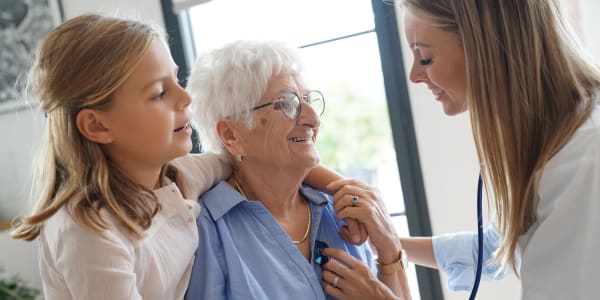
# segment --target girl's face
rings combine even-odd
[[[140,171],[155,170],[174,158],[187,154],[192,148],[189,106],[191,102],[190,96],[179,84],[177,77],[177,68],[165,44],[160,39],[155,39],[131,75],[114,94],[107,109],[102,112],[105,123],[112,135],[112,142],[105,145],[105,149],[111,159],[123,169]]]
[[[410,73],[410,81],[417,83],[424,83],[432,92],[436,100],[442,103],[444,111],[447,115],[455,115],[466,111],[467,82],[465,56],[457,34],[441,30],[428,15],[417,11],[407,11],[404,19],[406,38],[412,50],[414,59]]]

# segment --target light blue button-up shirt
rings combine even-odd
[[[448,278],[448,289],[455,291],[461,290],[470,291],[474,283],[477,265],[478,239],[477,232],[462,232],[435,236],[432,240],[434,255],[440,270],[444,272]],[[492,221],[483,231],[483,255],[482,280],[496,280],[504,278],[507,274],[512,274],[510,267],[502,269],[500,266],[492,262],[492,254],[498,248],[501,238],[497,230],[496,222]],[[517,256],[517,265],[521,259]]]
[[[205,299],[332,299],[324,294],[322,287],[322,271],[320,266],[306,259],[272,215],[259,201],[247,201],[226,182],[221,182],[199,198],[203,208],[197,222],[199,228],[200,240],[187,293],[185,298],[194,300]],[[341,223],[336,220],[336,213],[330,196],[308,187],[302,186],[299,191],[311,204],[312,216],[311,237],[310,241],[312,250],[316,240],[325,241],[330,247],[343,249],[369,265],[373,272],[375,269],[374,258],[367,244],[356,246],[344,241],[338,231]]]

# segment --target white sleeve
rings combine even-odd
[[[571,151],[561,155],[561,161],[550,166],[545,170],[540,185],[540,199],[537,211],[537,220],[522,239],[522,287],[523,299],[598,299],[598,272],[600,265],[597,252],[600,247],[600,236],[597,231],[600,226],[600,154],[595,150],[596,154],[589,155]],[[598,143],[599,139],[595,138],[584,142]],[[600,149],[597,145],[595,149]]]
[[[121,239],[113,232],[108,230],[100,234],[85,229],[78,225],[71,225],[58,235],[54,246],[53,257],[57,271],[61,274],[70,294],[72,299],[87,299],[91,300],[98,299],[142,299],[136,285],[136,275],[134,271],[135,258],[133,249],[128,242]]]
[[[178,169],[184,180],[184,197],[188,199],[196,200],[199,196],[208,190],[218,182],[225,179],[231,175],[231,167],[224,157],[221,156],[214,153],[202,153],[200,154],[190,154],[176,159],[171,163]]]

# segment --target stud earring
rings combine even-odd
[[[240,163],[243,161],[243,156],[240,154],[236,154],[235,156],[235,160]]]

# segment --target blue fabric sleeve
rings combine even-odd
[[[444,272],[448,278],[448,289],[455,291],[461,290],[466,291],[470,291],[474,283],[477,264],[477,243],[478,241],[477,232],[462,232],[442,235],[432,237],[433,250],[436,261],[440,270]],[[504,278],[507,274],[511,274],[510,268],[502,268],[498,265],[492,262],[492,254],[498,247],[500,240],[500,236],[497,231],[496,222],[492,221],[483,231],[484,240],[483,243],[483,258],[484,264],[482,270],[482,280],[498,280]]]

